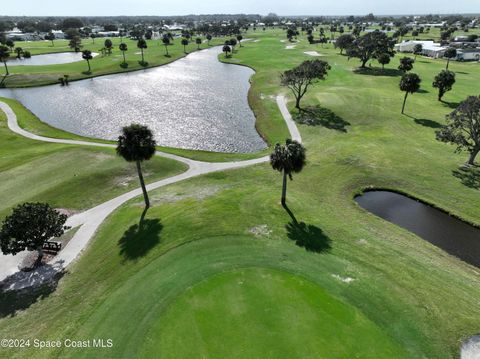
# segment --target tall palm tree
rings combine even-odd
[[[126,60],[125,53],[128,49],[128,47],[126,43],[121,43],[119,46],[119,50],[122,52],[123,56],[123,64],[126,64]]]
[[[402,115],[404,112],[405,106],[408,94],[410,93],[412,94],[420,89],[420,85],[421,81],[420,77],[417,74],[413,73],[405,73],[402,77],[399,86],[401,90],[405,92],[405,95],[402,108]]]
[[[456,57],[457,55],[457,51],[455,48],[449,47],[451,48],[446,49],[444,55],[447,59],[446,69],[448,70],[449,66],[449,63],[451,59]]]
[[[7,65],[7,61],[10,56],[10,52],[8,47],[0,44],[0,61],[2,61],[3,62],[5,67],[6,73],[5,75],[9,75],[9,71]]]
[[[153,134],[148,127],[138,124],[132,124],[129,126],[123,127],[121,136],[119,136],[116,150],[117,154],[129,162],[135,162],[145,202],[146,208],[150,208],[150,203],[143,176],[141,166],[141,162],[148,160],[155,154],[155,150],[156,143],[154,139]]]
[[[201,49],[200,48],[200,45],[202,42],[201,38],[197,37],[195,41],[197,45],[197,50]]]
[[[146,40],[142,39],[139,39],[137,43],[137,47],[141,50],[141,54],[142,58],[141,63],[142,65],[145,64],[144,57],[144,49],[147,49],[147,44]]]
[[[82,58],[87,61],[88,67],[88,72],[91,72],[90,60],[94,59],[93,58],[92,54],[90,50],[86,50],[82,51]]]
[[[24,52],[23,48],[20,47],[16,47],[15,50],[16,55],[17,59],[21,59],[22,55]]]
[[[210,46],[210,41],[212,40],[212,36],[211,34],[207,34],[207,35],[206,37],[208,46]]]
[[[184,53],[188,53],[186,51],[186,47],[189,43],[188,39],[187,38],[183,38],[181,41],[182,46],[183,44],[184,49]]]
[[[238,41],[240,47],[242,47],[241,41],[243,40],[243,36],[241,35],[237,35],[237,37],[236,37]]]
[[[168,49],[169,44],[170,46],[170,38],[166,35],[164,35],[162,39],[163,45],[164,43],[166,53],[165,56],[169,56]]]
[[[306,160],[306,151],[303,145],[295,140],[287,139],[285,145],[276,144],[272,153],[270,156],[270,163],[273,169],[283,173],[283,181],[281,201],[282,206],[286,206],[287,175],[292,181],[292,173],[299,173],[304,167]]]

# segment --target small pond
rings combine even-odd
[[[223,152],[254,152],[266,148],[266,144],[255,129],[255,117],[248,103],[247,97],[250,86],[249,79],[255,73],[252,69],[242,66],[220,63],[217,58],[222,48],[216,47],[193,53],[168,65],[140,71],[105,76],[73,82],[68,86],[53,85],[35,88],[15,89],[0,89],[0,96],[16,98],[43,121],[55,127],[81,135],[112,140],[117,138],[122,126],[135,122],[147,125],[152,129],[159,145],[182,148]],[[127,54],[127,57],[138,59],[138,55]]]
[[[76,53],[74,52],[65,52],[63,53],[56,53],[39,55],[35,55],[30,58],[25,58],[19,59],[12,57],[8,60],[7,65],[10,66],[32,66],[53,65],[70,63],[79,61],[83,61],[81,52]],[[98,55],[98,53],[91,53],[94,57]]]
[[[416,234],[424,239],[466,262],[475,266],[480,267],[480,230],[441,211],[423,203],[412,199],[400,194],[388,191],[369,191],[355,198],[356,201],[361,207],[382,218],[398,225]]]

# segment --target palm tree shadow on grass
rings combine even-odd
[[[470,188],[480,190],[480,167],[462,167],[452,171],[452,175],[460,180],[462,184]]]
[[[320,125],[324,127],[342,132],[347,132],[346,127],[350,125],[350,123],[339,116],[329,109],[323,107],[317,106],[311,106],[303,109],[297,113],[293,115],[293,119],[298,123],[307,125],[314,126]]]
[[[423,126],[426,127],[434,128],[434,129],[442,127],[443,126],[439,123],[433,120],[427,119],[419,119],[405,113],[403,115],[414,120],[415,123]]]
[[[321,229],[313,225],[307,224],[303,222],[298,222],[293,214],[285,204],[284,208],[293,220],[285,226],[287,233],[287,237],[295,242],[297,246],[305,248],[307,251],[319,253],[328,252],[331,248],[331,239],[323,233]]]
[[[125,260],[135,260],[146,255],[153,247],[160,243],[160,234],[163,228],[163,226],[159,219],[144,219],[147,210],[145,209],[142,214],[142,216],[138,224],[133,225],[125,231],[122,237],[119,241],[120,253],[123,256]]]
[[[354,73],[362,75],[379,76],[398,77],[403,75],[403,72],[397,69],[393,69],[389,68],[385,69],[374,67],[369,67],[361,68],[361,67],[353,70]]]
[[[27,288],[22,290],[14,291],[13,290],[5,291],[0,285],[0,318],[10,317],[14,317],[18,311],[22,311],[27,309],[32,305],[38,301],[48,298],[56,289],[60,280],[66,273],[65,271],[61,271],[55,273],[51,279],[49,279],[47,283],[37,286]],[[19,272],[7,277],[2,283],[10,284],[16,281],[15,278],[20,274],[24,274],[23,272]],[[42,268],[48,272],[57,270],[52,266],[48,264],[42,267]],[[49,275],[48,273],[44,275]]]

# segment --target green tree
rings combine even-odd
[[[343,51],[346,50],[351,47],[355,40],[355,38],[350,34],[344,34],[340,36],[339,36],[336,41],[335,43],[335,47],[340,49],[340,54],[343,54]]]
[[[126,64],[126,60],[125,53],[128,49],[128,47],[126,43],[122,43],[119,45],[119,49],[122,53],[123,57],[123,64]]]
[[[414,60],[408,57],[404,57],[400,59],[400,64],[398,67],[399,70],[405,73],[413,69]]]
[[[208,46],[210,46],[210,42],[212,39],[212,35],[211,34],[207,34],[206,39],[207,37],[207,42]]]
[[[309,60],[305,61],[298,66],[281,74],[281,85],[290,88],[296,100],[296,108],[300,110],[300,101],[306,93],[310,85],[320,80],[324,80],[331,67],[326,61],[318,60]]]
[[[448,70],[449,66],[449,63],[451,59],[456,57],[457,55],[457,50],[454,48],[449,48],[445,50],[444,57],[448,58],[447,59],[446,69]]]
[[[305,165],[306,159],[306,151],[302,144],[296,141],[287,138],[286,145],[276,144],[273,151],[270,156],[270,163],[273,169],[283,173],[283,179],[281,201],[282,206],[286,206],[287,176],[292,180],[292,173],[299,173]]]
[[[21,58],[24,52],[23,49],[24,48],[18,47],[15,48],[16,57],[17,59],[21,59]]]
[[[56,37],[55,36],[53,32],[49,32],[45,37],[45,39],[51,41],[52,45],[53,47],[54,45],[54,41]]]
[[[110,55],[112,51],[113,45],[112,41],[110,39],[106,39],[104,43],[105,48],[108,54]]]
[[[4,64],[6,73],[5,75],[9,75],[9,69],[8,71],[7,61],[10,56],[10,52],[7,46],[3,45],[0,45],[0,62],[1,60]]]
[[[145,65],[144,56],[144,49],[147,49],[147,41],[142,38],[140,39],[139,39],[137,43],[137,47],[141,50],[141,58],[142,56],[141,64],[142,66]]]
[[[348,48],[347,53],[348,56],[351,57],[359,58],[361,62],[361,67],[365,68],[368,61],[373,58],[377,58],[381,54],[387,54],[393,57],[394,53],[393,48],[393,42],[388,37],[385,33],[378,31],[374,31],[361,36],[356,39],[352,45]]]
[[[162,38],[162,42],[165,47],[165,52],[166,50],[165,56],[169,56],[168,47],[170,44],[170,38],[166,35],[165,34]]]
[[[225,54],[226,59],[228,57],[230,52],[231,52],[231,49],[229,45],[224,45],[222,49],[222,50]]]
[[[197,50],[201,49],[200,48],[200,46],[202,42],[201,38],[197,37],[195,41],[197,45]]]
[[[476,157],[480,151],[480,97],[474,96],[469,96],[465,101],[461,102],[455,110],[447,116],[446,121],[447,121],[446,125],[436,132],[436,136],[437,140],[455,145],[457,146],[456,151],[467,150],[470,155],[466,165],[474,165]]]
[[[240,47],[242,47],[241,41],[243,40],[243,36],[239,34],[239,35],[236,36],[236,38],[238,42]]]
[[[69,43],[69,47],[75,51],[75,52],[79,52],[82,46],[81,43],[81,38],[78,36],[74,36],[70,39]]]
[[[88,72],[90,73],[91,71],[90,60],[94,59],[93,58],[93,56],[90,50],[85,50],[83,51],[82,52],[82,58],[87,61],[88,67]]]
[[[183,38],[181,41],[181,45],[182,44],[184,49],[184,53],[188,53],[186,51],[186,47],[189,43],[188,39],[187,38]]]
[[[417,56],[422,53],[423,49],[423,48],[422,44],[416,44],[414,47],[413,52],[415,56],[414,60],[416,60]]]
[[[377,56],[377,60],[382,66],[382,70],[384,70],[384,66],[390,63],[391,57],[389,54],[380,54]]]
[[[60,237],[68,227],[63,226],[67,219],[66,215],[60,213],[45,203],[25,203],[14,208],[11,215],[7,216],[4,220],[0,232],[0,246],[3,254],[11,254],[15,255],[20,252],[26,250],[32,251],[37,250],[38,256],[34,266],[37,267],[41,264],[43,256],[43,244],[53,237]]]
[[[145,202],[146,208],[150,208],[150,203],[143,176],[141,166],[141,162],[148,160],[155,154],[156,144],[152,133],[148,127],[138,124],[132,124],[129,126],[123,127],[121,136],[119,136],[116,150],[118,155],[122,157],[129,162],[135,162]]]
[[[233,53],[235,49],[235,47],[237,44],[237,40],[235,38],[231,38],[228,42],[229,45],[231,46],[232,52]]]
[[[434,81],[432,85],[433,87],[438,89],[439,90],[438,95],[438,101],[442,101],[442,99],[446,92],[450,91],[452,88],[456,80],[455,79],[455,73],[451,71],[447,70],[442,70],[440,73],[435,76]]]
[[[6,45],[6,46],[10,48],[10,52],[13,52],[13,50],[15,46],[15,44],[13,40],[9,39],[8,40],[7,39],[5,43]]]
[[[402,77],[399,84],[400,90],[405,92],[405,95],[402,107],[402,109],[401,113],[403,114],[404,112],[406,101],[409,93],[413,94],[413,93],[417,92],[420,88],[421,79],[420,78],[417,74],[413,73],[405,73]]]

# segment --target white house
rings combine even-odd
[[[413,53],[415,45],[419,44],[422,45],[422,55],[428,56],[434,58],[438,58],[443,57],[444,52],[447,48],[440,45],[440,44],[433,41],[403,41],[403,42],[395,45],[395,50],[399,52],[408,52]]]

